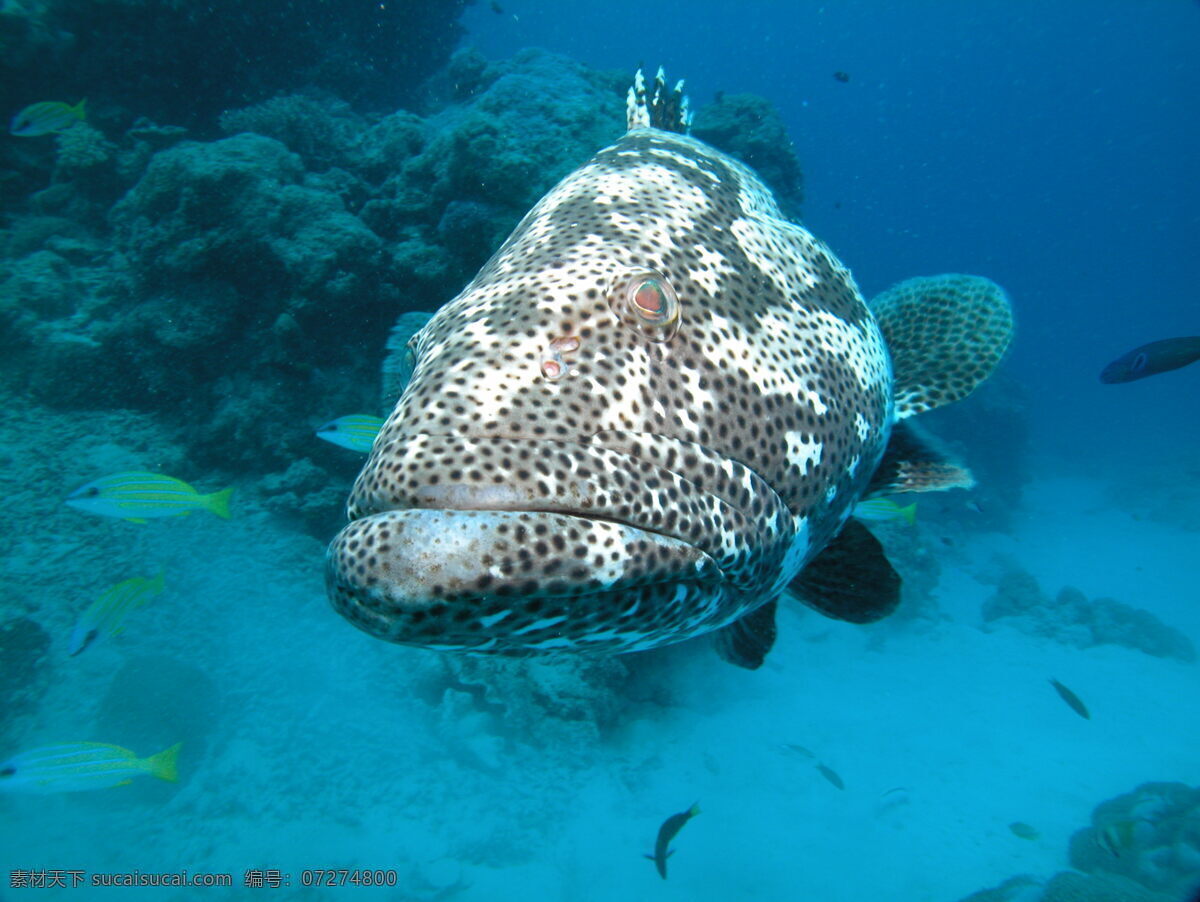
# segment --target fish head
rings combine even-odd
[[[890,363],[877,326],[846,270],[806,231],[782,217],[770,192],[750,170],[700,141],[650,128],[636,129],[566,178],[534,207],[472,282],[412,337],[412,377],[376,440],[347,505],[350,523],[330,544],[326,581],[334,608],[367,632],[390,641],[446,649],[524,653],[564,650],[630,651],[675,642],[725,625],[772,598],[840,528],[881,455],[891,420]]]
[[[1106,365],[1100,375],[1100,382],[1107,384],[1115,384],[1134,381],[1148,375],[1147,368],[1150,359],[1146,349],[1135,349]]]

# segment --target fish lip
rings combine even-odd
[[[378,512],[348,524],[331,542],[326,555],[325,586],[334,610],[364,632],[386,641],[441,650],[524,654],[586,649],[605,653],[633,649],[648,636],[632,619],[638,611],[652,612],[696,593],[721,598],[726,577],[714,560],[700,548],[635,528],[556,513],[409,509]],[[550,534],[570,534],[578,523],[600,532],[599,541],[625,553],[598,565],[562,553],[541,559],[521,558],[522,538],[516,532],[546,526]]]
[[[785,506],[773,488],[754,471],[735,460],[712,456],[712,450],[690,443],[685,444],[710,455],[702,464],[710,471],[737,468],[738,476],[727,480],[741,490],[753,480],[758,510],[747,510],[744,499],[721,489],[707,473],[703,487],[689,471],[677,469],[673,461],[636,451],[637,440],[665,438],[655,433],[605,430],[599,433],[568,439],[544,437],[422,432],[406,432],[377,442],[354,487],[347,510],[350,522],[375,513],[412,509],[544,513],[560,514],[598,522],[609,522],[688,544],[725,563],[735,554],[719,533],[706,528],[714,518],[735,534],[734,545],[760,540],[760,523],[770,515],[789,516]],[[403,484],[403,472],[379,481],[374,472],[388,456],[404,459],[430,451],[449,457],[483,451],[508,454],[524,463],[526,475],[504,483],[486,482],[476,473],[469,482],[464,466],[462,478],[421,481],[414,489]],[[569,456],[573,463],[567,476],[540,465],[557,457]],[[690,501],[686,512],[674,501],[682,497]],[[587,471],[577,475],[575,466]]]
[[[643,517],[618,515],[612,509],[615,505],[608,497],[626,488],[590,479],[574,478],[565,483],[555,485],[549,494],[539,492],[538,478],[501,483],[454,481],[429,481],[405,491],[403,496],[373,494],[365,501],[357,483],[347,512],[352,522],[367,516],[388,511],[422,510],[494,512],[516,512],[570,516],[584,521],[607,522],[696,546],[696,542],[681,529],[672,530],[649,522]],[[492,441],[530,447],[557,445],[570,448],[582,454],[617,455],[640,467],[653,465],[688,486],[694,497],[711,494],[696,487],[682,474],[642,458],[586,441],[560,441],[523,437],[489,436],[463,436],[448,434],[418,433],[399,436],[376,447],[360,478],[368,472],[375,460],[407,442],[428,440],[471,443]]]
[[[684,537],[638,522],[633,518],[623,518],[590,512],[566,505],[548,506],[526,503],[530,495],[512,491],[512,487],[507,485],[473,485],[462,483],[438,483],[415,489],[415,504],[405,507],[390,508],[394,511],[415,510],[451,511],[489,513],[511,512],[533,514],[547,514],[573,518],[582,521],[611,523],[647,534],[693,544]],[[579,507],[586,506],[586,498]]]

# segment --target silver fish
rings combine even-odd
[[[718,630],[719,653],[737,665],[758,667],[775,638],[774,602],[788,585],[807,603],[835,618],[865,623],[888,614],[898,602],[899,579],[866,528],[850,517],[856,503],[869,496],[967,485],[966,471],[936,456],[901,419],[966,396],[991,371],[1009,342],[1012,315],[1002,291],[940,304],[934,319],[923,296],[892,298],[872,312],[845,268],[805,228],[784,218],[769,188],[746,166],[683,132],[689,119],[681,85],[670,92],[661,73],[650,90],[639,73],[629,96],[629,133],[560,182],[532,209],[471,283],[405,342],[404,388],[351,492],[346,525],[327,550],[327,587],[334,608],[357,626],[384,640],[436,649],[521,654],[557,651],[615,653],[649,649]]]

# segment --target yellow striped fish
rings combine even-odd
[[[359,414],[340,417],[321,426],[316,433],[318,437],[345,448],[363,453],[369,452],[377,435],[384,424],[384,419],[375,416]]]
[[[896,520],[902,520],[910,525],[915,525],[916,509],[916,502],[903,507],[886,498],[877,498],[857,503],[853,511],[853,516],[862,520],[882,522]]]
[[[62,132],[85,120],[86,116],[85,112],[86,98],[73,105],[59,101],[48,101],[31,104],[18,112],[13,118],[10,124],[10,134],[23,137],[33,137]]]
[[[136,577],[119,582],[108,589],[88,607],[73,630],[68,651],[71,656],[76,656],[102,635],[115,636],[123,630],[126,616],[162,592],[164,587],[164,575],[160,573],[152,579]]]
[[[113,474],[90,482],[71,493],[66,500],[67,505],[90,513],[124,519],[132,522],[143,523],[150,518],[183,516],[200,509],[206,510],[224,519],[230,519],[229,503],[233,487],[210,494],[201,494],[186,482],[162,474],[134,471]]]
[[[178,743],[154,755],[139,759],[133,751],[114,745],[86,742],[75,742],[41,747],[21,754],[0,764],[0,792],[53,793],[106,788],[130,783],[135,776],[148,775],[171,782],[178,781],[177,760],[182,743]]]

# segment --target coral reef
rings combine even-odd
[[[1200,788],[1176,782],[1144,783],[1132,791],[1102,802],[1094,809],[1090,826],[1074,833],[1070,841],[1070,863],[1076,869],[1098,875],[1119,875],[1148,889],[1177,899],[1186,891],[1200,889]]]
[[[307,168],[319,170],[336,165],[343,166],[352,158],[361,133],[366,127],[362,119],[353,113],[348,104],[333,97],[317,97],[298,94],[277,97],[251,106],[223,112],[219,118],[221,128],[228,134],[250,132],[275,139],[300,156]]]
[[[305,185],[303,162],[280,142],[255,134],[243,134],[207,144],[185,142],[155,155],[143,176],[111,211],[117,244],[143,286],[154,289],[187,277],[226,277],[242,292],[263,292],[273,285],[287,284],[292,290],[310,295],[325,290],[351,271],[369,269],[378,264],[379,239],[356,218],[348,213],[335,193]]]
[[[772,189],[785,213],[798,219],[804,196],[803,177],[799,161],[779,114],[765,98],[749,94],[720,94],[714,103],[702,107],[696,113],[692,130],[693,135],[742,160],[756,170]]]
[[[1178,902],[1177,897],[1154,892],[1121,877],[1110,875],[1087,875],[1064,870],[1045,882],[1026,875],[1011,878],[996,887],[979,891],[963,898],[959,902]]]
[[[521,659],[451,655],[437,657],[436,664],[425,676],[423,694],[440,707],[443,739],[457,745],[469,739],[468,756],[484,767],[499,759],[499,749],[506,743],[529,744],[573,758],[597,748],[597,739],[613,727],[627,698],[621,690],[630,679],[629,665],[621,658],[562,657]]]
[[[1010,562],[996,582],[996,592],[983,604],[982,615],[986,629],[1002,624],[1032,635],[1049,638],[1074,647],[1087,648],[1104,644],[1119,645],[1139,650],[1151,655],[1188,662],[1195,662],[1195,647],[1188,637],[1176,629],[1165,624],[1152,614],[1109,598],[1087,599],[1083,592],[1071,586],[1063,587],[1054,600],[1045,594],[1033,575]]]
[[[24,616],[11,618],[0,624],[0,658],[5,664],[0,670],[0,736],[7,732],[14,720],[35,707],[48,678],[48,657],[50,638],[46,631],[34,620]]]
[[[418,82],[444,64],[462,31],[457,19],[471,0],[442,0],[420,3],[331,4],[320,0],[293,0],[285,4],[249,4],[228,0],[197,4],[167,0],[7,0],[0,7],[0,107],[8,108],[85,90],[95,106],[126,109],[161,120],[191,125],[210,121],[219,111],[304,85],[331,91],[351,102],[384,106],[415,101]],[[24,97],[26,85],[39,85],[45,97]]]
[[[114,154],[115,146],[105,138],[102,132],[84,123],[79,123],[57,135],[57,167],[62,172],[68,174],[76,170],[87,169],[107,162]]]
[[[1013,877],[998,886],[971,894],[959,902],[1175,902],[1200,892],[1200,789],[1177,783],[1144,783],[1133,791],[1102,802],[1092,812],[1091,825],[1073,834],[1069,843],[1069,861],[1075,871],[1063,871],[1044,881],[1025,875]]]

